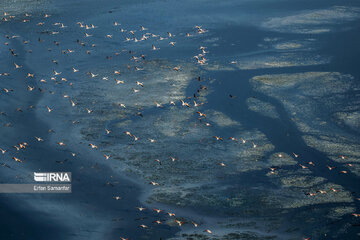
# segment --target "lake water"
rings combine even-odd
[[[360,72],[358,65],[360,34],[360,3],[356,1],[315,1],[301,0],[179,1],[100,1],[4,0],[0,4],[4,17],[0,23],[0,74],[0,84],[0,148],[8,151],[0,155],[0,183],[33,183],[33,172],[72,172],[72,194],[0,194],[1,239],[182,239],[359,239],[360,189]],[[30,146],[17,150],[14,146],[24,142]],[[13,157],[20,158],[22,162],[13,161]],[[37,141],[35,137],[41,137],[44,141]],[[140,212],[136,207],[146,207]]]

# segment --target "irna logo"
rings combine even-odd
[[[34,180],[37,182],[71,182],[71,173],[69,172],[44,172],[40,173],[38,172],[34,172]]]

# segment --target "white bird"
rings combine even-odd
[[[97,145],[90,143],[89,146],[93,149],[97,149],[98,148]]]
[[[91,77],[94,78],[98,76],[98,74],[95,74],[90,72]]]
[[[175,220],[176,223],[180,226],[181,226],[185,223],[184,222],[179,220]]]
[[[167,212],[167,213],[170,217],[175,216],[175,213]]]
[[[156,102],[155,101],[156,107],[161,108],[163,107],[160,103]]]
[[[15,63],[14,62],[15,68],[15,69],[22,68],[22,66]]]
[[[138,207],[136,208],[140,211],[143,211],[147,208],[142,207]]]
[[[5,154],[7,150],[5,150],[1,148],[0,149],[1,153],[4,154]]]
[[[182,102],[182,106],[185,106],[190,108],[190,105],[182,100],[179,100]]]
[[[115,79],[117,85],[118,84],[123,84],[126,83],[122,80]]]
[[[35,136],[35,139],[39,142],[44,141],[42,138],[38,137]]]
[[[201,104],[197,103],[194,99],[193,103],[194,101],[194,107],[197,107],[203,105],[203,103],[199,103]]]
[[[159,183],[152,181],[151,181],[148,183],[154,186],[159,185]]]

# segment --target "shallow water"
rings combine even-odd
[[[0,88],[13,89],[7,94],[3,89],[0,95],[1,129],[0,147],[8,150],[1,158],[1,183],[30,183],[34,171],[72,171],[72,194],[1,194],[1,239],[117,239],[122,238],[137,239],[357,239],[358,235],[358,220],[352,213],[359,213],[360,137],[360,91],[358,70],[360,6],[357,1],[295,1],[291,4],[281,0],[263,1],[154,1],[76,1],[18,1],[8,0],[0,4],[3,9],[16,17],[0,23],[1,37],[1,72],[9,72],[11,76],[0,76]],[[194,56],[202,53],[200,46],[205,46],[206,65],[196,63]],[[17,151],[13,146],[24,141],[29,143],[28,149]],[[91,29],[82,29],[78,23],[96,26]],[[23,159],[22,164],[11,160],[13,156]],[[45,142],[37,142],[33,136],[41,136]],[[90,149],[89,143],[98,145],[98,150]],[[197,34],[197,24],[206,30]],[[140,205],[148,208],[140,213],[137,209]],[[191,107],[181,106],[181,100],[189,103]],[[149,181],[158,182],[159,186],[150,186]],[[199,120],[198,111],[207,115]],[[139,39],[149,32],[147,41]],[[9,48],[15,49],[16,56],[11,55]],[[152,208],[163,209],[158,215]],[[174,212],[176,216],[169,217],[166,212]],[[14,62],[23,67],[15,70]],[[147,229],[139,228],[140,224],[148,225]],[[185,222],[180,227],[174,220]],[[106,161],[103,154],[112,155]],[[159,50],[152,51],[153,43]],[[127,136],[124,131],[130,131],[132,136]],[[34,72],[34,78],[25,76]],[[117,202],[113,196],[122,196]],[[27,86],[36,88],[28,92]],[[331,172],[326,166],[335,167]],[[52,15],[44,19],[44,13]],[[54,110],[49,114],[47,106]],[[58,146],[61,140],[66,146]],[[196,228],[191,222],[200,224]]]

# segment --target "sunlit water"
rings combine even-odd
[[[358,54],[360,6],[355,0],[342,3],[331,1],[237,1],[216,2],[212,1],[103,1],[24,1],[4,1],[0,7],[16,18],[0,23],[1,37],[1,73],[9,72],[11,76],[1,76],[1,132],[0,147],[8,150],[1,158],[1,183],[30,182],[34,171],[70,171],[73,176],[73,194],[5,194],[1,195],[1,239],[166,239],[356,239],[358,235],[358,220],[352,213],[359,213],[360,131]],[[27,141],[30,146],[20,152],[11,146]],[[207,60],[205,64],[197,64],[195,57],[202,53]],[[23,159],[23,164],[11,160],[13,156]],[[140,213],[137,209],[140,205],[148,208]],[[37,142],[34,136],[42,137],[45,142]],[[98,150],[91,149],[89,144],[97,144]],[[187,102],[191,107],[182,106],[181,100]],[[198,33],[196,26],[200,26],[204,33]],[[162,209],[162,213],[155,213],[154,208]],[[95,27],[83,28],[78,23]],[[12,55],[8,48],[13,49],[17,56]],[[140,41],[144,33],[149,38]],[[34,73],[35,77],[27,77],[27,73]],[[67,146],[59,146],[57,142],[64,142]],[[122,196],[121,200],[115,200],[113,196]],[[140,228],[141,223],[147,225],[147,229]],[[15,70],[14,63],[23,67]],[[112,157],[105,161],[104,154]],[[36,89],[28,92],[28,86]],[[3,88],[14,90],[7,93]],[[160,184],[151,186],[150,181]],[[167,212],[177,214],[170,217]],[[175,220],[183,222],[181,227]]]

